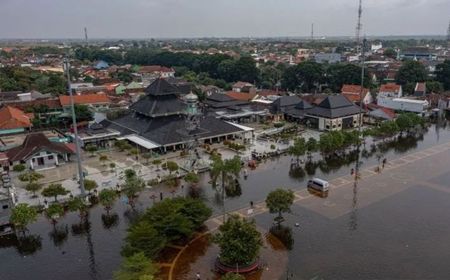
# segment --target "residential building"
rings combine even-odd
[[[108,108],[111,103],[111,101],[109,97],[105,94],[88,94],[84,95],[75,95],[73,96],[74,104],[79,105],[86,105],[92,107],[96,109],[103,109]],[[69,112],[71,109],[71,97],[67,95],[60,95],[59,98],[62,107],[65,112]]]
[[[246,82],[239,81],[234,84],[233,83],[232,90],[234,92],[243,92],[252,93],[256,92],[256,89],[254,85],[250,83]]]
[[[416,83],[413,96],[414,95],[416,97],[425,97],[426,95],[426,84],[423,82],[419,83]]]
[[[402,97],[403,93],[402,90],[402,86],[394,83],[392,83],[382,84],[377,95],[378,98],[383,97],[395,98],[399,98]]]
[[[26,137],[22,145],[10,149],[5,151],[11,166],[21,163],[26,165],[31,170],[52,168],[69,161],[72,155],[75,154],[73,144],[52,142],[42,133],[29,133]]]
[[[5,106],[0,109],[0,135],[10,134],[17,133],[21,133],[27,131],[31,129],[32,125],[33,113],[25,113],[21,110],[10,106]]]
[[[354,104],[342,95],[327,96],[320,104],[308,110],[305,115],[307,124],[310,127],[319,129],[321,131],[332,131],[358,127],[361,119],[361,108]]]
[[[358,103],[359,104],[362,98],[362,103],[365,105],[372,103],[374,101],[369,89],[365,88],[364,87],[361,91],[361,86],[359,85],[343,85],[342,89],[341,90],[341,94],[354,103]]]

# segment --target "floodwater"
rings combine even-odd
[[[329,219],[297,205],[293,206],[293,214],[287,216],[286,224],[291,225],[300,220],[303,226],[292,229],[294,242],[289,253],[289,269],[293,279],[377,279],[382,278],[447,279],[450,274],[450,269],[447,262],[450,256],[449,224],[444,222],[448,216],[441,212],[450,202],[450,197],[413,186],[408,192],[393,196],[358,211],[358,226],[356,230],[349,227],[350,214],[334,219]],[[63,279],[67,280],[90,279],[109,279],[121,263],[120,248],[128,226],[136,215],[122,200],[118,200],[112,212],[113,218],[104,217],[105,211],[98,205],[90,210],[88,224],[80,225],[77,213],[69,213],[54,227],[46,218],[40,217],[38,221],[30,226],[26,237],[11,236],[0,240],[0,280],[33,279]],[[329,179],[347,175],[354,166],[356,157],[350,155],[344,159],[321,162],[309,165],[306,172],[301,170],[290,171],[291,158],[287,156],[271,159],[249,172],[248,179],[241,178],[241,188],[225,200],[225,210],[229,211],[249,205],[250,201],[262,201],[270,190],[279,187],[298,189],[305,188],[306,180],[313,176]],[[396,144],[385,148],[383,155],[389,161],[407,153],[450,141],[450,129],[432,126],[424,135],[415,139],[407,138]],[[200,195],[214,210],[215,215],[222,214],[223,208],[220,199],[208,183],[208,176],[203,176]],[[161,187],[153,191],[147,191],[142,194],[137,205],[138,212],[154,203],[149,195],[162,193],[167,197],[190,192],[187,186],[172,194],[170,188]],[[370,154],[370,146],[362,159],[362,169],[377,163],[377,152]],[[256,218],[258,225],[267,229],[271,228],[273,216],[264,213]],[[442,183],[448,182],[450,175],[441,177]],[[414,240],[426,240],[415,247]]]

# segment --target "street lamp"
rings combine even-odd
[[[81,196],[85,198],[86,194],[84,186],[84,177],[81,162],[81,151],[78,136],[77,122],[76,119],[74,101],[71,85],[70,72],[70,66],[69,62],[67,58],[64,58],[64,64],[66,72],[67,79],[68,85],[68,92],[70,97],[71,109],[73,127],[75,147],[76,147],[77,164],[79,179],[79,183],[81,192]]]

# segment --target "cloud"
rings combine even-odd
[[[0,0],[0,38],[39,37],[59,38],[64,37],[82,37],[83,27],[87,26],[91,37],[130,38],[212,36],[309,36],[310,26],[314,22],[317,35],[354,35],[357,17],[358,0],[75,0]],[[408,34],[444,34],[449,21],[450,0],[363,0],[363,23],[364,33],[371,35]]]

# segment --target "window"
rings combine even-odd
[[[2,209],[8,209],[9,207],[9,205],[5,204],[6,205],[2,205]]]
[[[48,156],[49,161],[50,160],[53,160],[54,156],[52,155]]]

